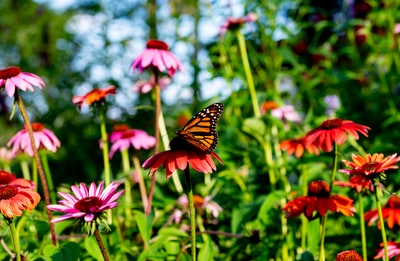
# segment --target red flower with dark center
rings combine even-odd
[[[363,191],[363,189],[366,191],[374,192],[374,186],[372,180],[367,178],[365,175],[360,175],[356,174],[350,176],[349,181],[334,181],[334,185],[336,185],[344,187],[350,187],[350,188],[355,190],[359,193]]]
[[[313,181],[309,183],[308,191],[308,195],[300,197],[287,203],[282,209],[282,210],[287,212],[286,215],[287,218],[294,217],[299,217],[302,213],[306,216],[309,221],[319,216],[325,216],[329,210],[333,212],[339,212],[347,216],[352,216],[355,211],[353,204],[353,200],[343,196],[339,195],[330,195],[329,186],[325,181]],[[314,216],[315,211],[318,213]]]
[[[110,86],[104,89],[100,89],[96,88],[86,94],[82,96],[75,96],[72,98],[72,102],[76,105],[77,105],[80,110],[81,108],[83,103],[84,103],[89,106],[95,104],[100,104],[105,102],[105,100],[106,96],[116,94],[116,89],[114,86]]]
[[[184,150],[183,148],[178,150],[168,150],[154,155],[145,161],[142,165],[143,169],[151,168],[149,173],[154,174],[158,168],[162,165],[166,170],[166,178],[169,178],[177,169],[184,170],[187,168],[188,164],[194,169],[199,172],[207,173],[211,173],[216,170],[215,164],[212,158],[213,157],[223,164],[222,160],[219,157],[215,152],[211,152],[210,154],[206,154],[200,150],[190,149]]]
[[[338,171],[344,173],[351,175],[362,175],[371,180],[372,180],[384,173],[385,171],[394,169],[398,169],[397,163],[400,161],[400,155],[399,157],[395,154],[385,157],[382,153],[376,153],[372,155],[370,153],[363,157],[363,156],[352,154],[352,161],[342,160],[345,165],[352,169],[342,169]]]
[[[295,139],[285,140],[280,143],[280,148],[284,151],[288,151],[286,152],[290,155],[294,153],[297,158],[299,158],[303,155],[305,150],[309,153],[313,153],[314,154],[319,155],[319,150],[318,146],[312,143],[310,144],[306,144],[305,142],[305,138],[303,137],[304,138],[299,138]]]
[[[306,140],[306,144],[315,144],[320,147],[323,151],[328,152],[332,151],[333,142],[339,145],[345,142],[347,138],[348,133],[356,139],[360,139],[358,133],[360,133],[368,138],[368,130],[371,129],[367,126],[361,125],[349,120],[335,119],[331,119],[325,121],[317,128],[307,133],[305,138]]]
[[[383,218],[387,221],[388,227],[389,229],[393,229],[395,226],[400,226],[400,197],[395,195],[391,196],[390,196],[385,206],[382,207],[382,212]],[[371,210],[365,213],[364,217],[365,221],[368,221],[368,225],[372,225],[374,222],[378,220],[378,211],[376,208],[375,210]],[[378,221],[378,228],[380,228],[380,224]]]
[[[0,184],[0,211],[2,215],[10,219],[16,216],[21,216],[24,210],[32,210],[36,207],[40,200],[40,195],[32,189],[32,185],[29,181],[22,179],[16,179],[6,184]],[[22,186],[18,185],[21,184]]]

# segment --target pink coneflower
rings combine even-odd
[[[11,160],[15,158],[15,154],[9,149],[5,147],[0,147],[0,162],[7,164],[11,162]]]
[[[297,124],[301,122],[302,121],[302,117],[301,116],[295,109],[293,105],[285,105],[271,110],[271,115],[276,118],[280,120],[285,123],[288,122],[292,122]]]
[[[182,71],[183,67],[181,63],[169,50],[169,46],[165,42],[158,40],[149,40],[146,44],[146,48],[133,62],[131,66],[132,70],[137,69],[141,72],[147,69],[155,70],[158,72],[162,72],[167,71],[170,77],[174,76],[175,72],[179,70]]]
[[[76,105],[77,105],[80,110],[81,108],[83,103],[84,103],[89,106],[93,105],[94,104],[100,104],[105,102],[105,100],[106,96],[115,94],[117,89],[113,86],[109,86],[109,87],[102,89],[95,88],[91,91],[82,96],[75,96],[72,98],[72,102]]]
[[[400,261],[400,243],[398,242],[387,242],[388,253],[388,257],[391,259],[391,258],[396,257],[394,260],[395,261]],[[377,259],[382,258],[382,261],[385,257],[384,249],[382,243],[379,245],[382,247],[378,252],[374,259]]]
[[[114,131],[111,134],[109,139],[112,144],[109,155],[111,159],[117,150],[122,151],[127,149],[132,146],[136,150],[144,149],[148,149],[154,146],[156,142],[155,138],[147,134],[144,130],[132,129],[127,125],[118,125],[114,127]]]
[[[32,123],[33,134],[35,141],[36,146],[38,150],[45,149],[54,153],[56,152],[58,147],[60,147],[61,143],[55,135],[51,130],[45,128],[43,124],[39,123]],[[7,146],[13,145],[12,150],[13,153],[22,152],[27,154],[30,156],[34,155],[33,149],[29,135],[29,134],[25,126],[24,129],[19,131],[13,136],[7,144]]]
[[[5,171],[0,171],[0,211],[2,215],[10,219],[16,216],[21,216],[24,210],[31,210],[36,207],[40,200],[40,195],[33,190],[34,184],[30,181],[20,178],[15,178],[15,176]]]
[[[135,92],[144,94],[150,92],[156,84],[154,75],[152,75],[149,81],[146,81],[140,80],[135,83],[133,87],[133,91]],[[166,88],[171,82],[171,78],[167,77],[168,76],[164,76],[158,79],[158,86],[162,89]]]
[[[24,91],[29,90],[33,92],[34,90],[33,85],[40,89],[46,86],[43,81],[39,76],[28,72],[21,72],[20,68],[12,66],[4,69],[0,70],[0,88],[4,86],[7,94],[9,97],[13,97],[15,93],[16,87]]]
[[[250,13],[246,16],[237,18],[229,17],[227,19],[224,23],[220,28],[219,35],[220,37],[224,35],[228,30],[238,30],[243,24],[256,21],[258,17],[257,16],[257,15],[253,13]]]
[[[57,202],[60,204],[48,205],[47,208],[51,210],[66,213],[65,215],[54,219],[50,222],[54,223],[69,219],[78,219],[82,222],[95,222],[99,219],[103,219],[104,211],[110,209],[114,208],[119,204],[115,201],[124,193],[124,190],[116,191],[120,184],[113,182],[103,190],[104,182],[103,180],[97,188],[95,182],[91,182],[89,190],[85,184],[81,183],[79,187],[75,185],[71,186],[71,189],[74,195],[66,194],[68,193],[58,192],[58,194],[64,199]]]

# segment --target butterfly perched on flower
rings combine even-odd
[[[179,150],[196,149],[206,154],[212,153],[215,149],[218,142],[218,135],[216,130],[216,126],[224,109],[224,105],[221,103],[215,103],[202,110],[195,115],[186,123],[182,129],[176,132],[177,135],[170,143],[171,150]]]

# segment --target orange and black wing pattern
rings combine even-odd
[[[201,151],[206,154],[208,154],[214,151],[218,142],[218,135],[216,130],[216,126],[224,109],[224,105],[221,103],[215,103],[202,110],[192,117],[185,125],[181,131],[177,131],[177,136],[191,146]],[[174,149],[176,143],[176,139],[172,141],[171,148]]]

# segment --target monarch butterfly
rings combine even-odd
[[[182,129],[176,132],[177,136],[170,142],[170,146],[172,150],[178,150],[183,149],[194,148],[206,154],[212,153],[215,149],[218,142],[218,135],[216,130],[216,126],[222,113],[224,109],[224,105],[221,103],[215,103],[202,110],[195,115],[186,123]]]

